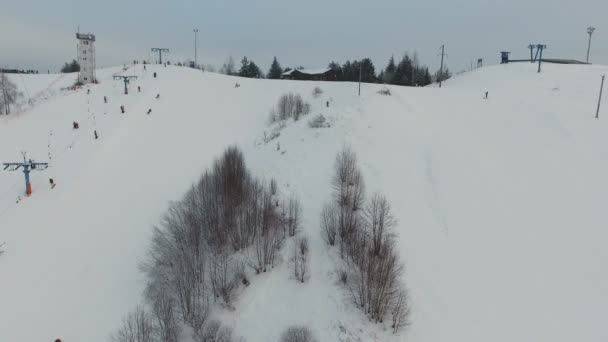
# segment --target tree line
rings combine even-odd
[[[358,82],[361,77],[361,82],[370,83],[382,83],[406,86],[425,86],[438,81],[439,79],[444,80],[452,76],[449,70],[446,66],[442,72],[438,71],[431,75],[428,67],[419,63],[417,55],[415,52],[411,58],[406,52],[397,63],[393,57],[390,58],[385,68],[381,69],[377,72],[375,66],[370,58],[364,58],[360,60],[347,61],[342,64],[334,61],[330,62],[328,67],[336,72],[337,77],[337,81],[345,81]],[[264,74],[254,61],[245,56],[241,61],[241,67],[237,70],[233,57],[229,57],[220,68],[220,72],[224,74],[252,78],[256,78],[279,79],[283,73],[295,69],[303,69],[302,65],[295,68],[287,67],[283,68],[275,55],[268,72]]]

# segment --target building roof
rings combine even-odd
[[[322,69],[298,69],[290,70],[286,72],[283,73],[282,76],[288,76],[297,71],[299,73],[310,75],[321,75],[327,73],[327,72],[333,70],[329,68],[324,68]]]
[[[95,35],[88,33],[76,33],[76,35],[77,39],[86,40],[96,41],[95,40]]]

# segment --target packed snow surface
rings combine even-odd
[[[364,84],[359,98],[356,84],[242,79],[171,66],[138,66],[97,70],[100,84],[67,90],[77,75],[10,75],[24,93],[20,112],[0,119],[0,162],[21,161],[21,150],[36,162],[51,162],[48,170],[31,172],[34,195],[25,198],[23,173],[0,171],[0,243],[5,242],[0,260],[0,341],[50,341],[60,336],[64,341],[106,342],[125,314],[141,302],[145,280],[138,267],[146,254],[152,230],[172,200],[177,200],[228,145],[237,144],[244,152],[249,167],[261,178],[275,177],[283,194],[298,193],[304,212],[302,234],[310,237],[311,279],[303,285],[291,279],[287,257],[271,272],[251,278],[252,285],[241,290],[233,311],[218,310],[215,314],[249,342],[275,341],[289,324],[309,325],[319,341],[553,341],[608,341],[606,309],[608,305],[608,240],[606,200],[608,196],[608,105],[605,101],[599,120],[594,118],[600,77],[608,68],[601,66],[544,65],[539,75],[534,65],[524,63],[487,67],[448,80],[442,87],[410,88],[390,86],[391,97],[377,93],[383,86]],[[398,221],[399,253],[407,268],[403,278],[411,292],[411,326],[394,336],[388,327],[370,323],[354,306],[337,280],[334,252],[320,238],[319,213],[331,195],[330,182],[335,154],[347,143],[357,152],[369,194],[378,191],[388,196]],[[311,114],[297,122],[290,121],[276,139],[266,142],[271,130],[267,120],[270,109],[284,92],[300,93],[311,105]],[[328,120],[330,128],[309,129],[307,121],[321,112]],[[123,95],[123,82],[111,79],[113,74],[139,76],[129,84],[129,95]],[[317,99],[311,94],[316,85],[324,91]],[[53,178],[57,186],[51,190],[48,179]]]

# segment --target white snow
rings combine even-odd
[[[249,167],[259,176],[276,178],[283,193],[297,192],[304,208],[303,232],[311,241],[311,279],[303,285],[292,280],[286,254],[282,263],[271,272],[251,278],[252,284],[241,291],[233,312],[223,310],[216,314],[248,341],[275,341],[288,324],[308,324],[321,341],[607,341],[606,329],[608,237],[605,200],[608,196],[608,102],[598,120],[594,118],[600,75],[608,71],[604,66],[543,65],[543,73],[537,75],[534,65],[524,63],[486,67],[447,81],[443,87],[409,88],[390,86],[392,97],[376,93],[383,86],[363,84],[360,99],[354,83],[286,81],[242,79],[171,66],[135,66],[128,71],[140,77],[130,83],[130,95],[123,95],[123,83],[110,77],[122,68],[98,69],[99,84],[76,90],[60,91],[75,79],[75,75],[23,75],[20,84],[42,99],[24,107],[23,113],[0,118],[0,162],[20,161],[22,149],[35,161],[51,161],[50,169],[32,173],[33,195],[15,203],[24,190],[23,173],[0,171],[0,242],[7,242],[0,258],[0,341],[49,341],[60,336],[65,341],[104,341],[119,326],[121,317],[140,302],[144,279],[138,268],[149,245],[150,233],[171,200],[176,200],[229,144],[238,144],[244,151]],[[398,221],[399,250],[406,267],[404,278],[411,292],[412,325],[397,336],[381,326],[370,323],[350,302],[347,294],[337,283],[333,252],[320,240],[319,214],[331,191],[329,185],[335,153],[349,143],[358,155],[369,193],[380,190],[389,198]],[[281,94],[298,91],[312,106],[311,115],[282,129],[280,137],[264,145],[268,113]],[[331,124],[331,128],[308,129],[307,119],[321,112]],[[318,99],[311,95],[316,85],[325,91]],[[48,178],[53,178],[58,186],[50,191]],[[80,122],[80,130],[72,130],[72,121]],[[128,113],[120,114],[119,106],[124,105]],[[99,133],[99,140],[93,140],[93,129]]]

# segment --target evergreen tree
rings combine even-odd
[[[256,78],[262,78],[264,77],[263,73],[259,67],[252,61],[251,60],[248,66],[247,76],[245,77]]]
[[[268,73],[267,76],[268,79],[278,79],[280,78],[282,73],[283,73],[282,69],[276,57],[277,56],[275,56],[272,63]]]
[[[64,73],[78,72],[80,71],[80,67],[79,63],[75,60],[74,59],[71,63],[66,62],[61,69],[61,72]]]
[[[406,52],[398,65],[395,73],[394,80],[394,84],[406,86],[412,85],[411,74],[412,76],[412,63],[409,57]]]
[[[396,67],[395,63],[394,58],[392,55],[384,71],[384,74],[383,81],[389,84],[394,84],[394,79],[396,71]]]
[[[432,79],[429,71],[427,66],[427,68],[425,68],[425,70],[422,85],[424,86],[428,85],[432,83]]]
[[[238,76],[245,77],[249,77],[249,64],[250,64],[248,59],[245,55],[241,61],[241,67],[238,72]]]
[[[370,83],[375,83],[376,81],[375,68],[370,58],[364,58],[364,59],[360,61],[360,70],[356,70],[357,72],[357,82],[359,79],[359,71],[361,78],[361,82]]]

